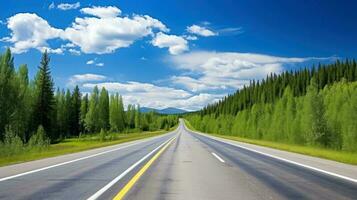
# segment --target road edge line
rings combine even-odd
[[[1,182],[19,177],[34,173],[57,167],[72,163],[87,159],[91,158],[105,154],[119,150],[123,149],[139,144],[149,141],[156,138],[156,137],[152,138],[145,138],[144,140],[140,141],[133,141],[133,143],[128,144],[125,146],[120,147],[102,152],[87,156],[78,158],[73,160],[71,160],[64,162],[48,166],[37,169],[32,170],[9,176],[1,178],[0,177],[0,182]],[[126,143],[121,143],[124,144]]]
[[[273,155],[256,150],[233,143],[234,141],[230,142],[232,141],[219,140],[222,138],[216,138],[212,136],[209,136],[199,132],[188,129],[185,124],[185,129],[189,131],[190,132],[201,135],[208,138],[218,141],[231,145],[250,151],[269,157],[282,161],[292,164],[309,169],[315,171],[325,174],[342,179],[346,181],[351,181],[349,182],[357,183],[357,179],[352,178],[342,175],[324,170],[318,168],[303,164],[299,163],[298,162],[283,158]]]

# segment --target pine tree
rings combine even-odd
[[[80,130],[81,130],[80,126],[81,122],[81,115],[80,117],[81,109],[81,95],[78,86],[76,86],[73,91],[71,99],[71,109],[72,107],[70,119],[71,134],[75,136],[79,136]]]
[[[34,119],[33,125],[37,128],[38,126],[42,125],[46,133],[49,133],[51,141],[58,139],[58,135],[52,132],[52,125],[54,105],[54,101],[53,82],[51,77],[49,64],[50,60],[48,53],[45,51],[42,56],[41,63],[40,62],[39,70],[36,76],[35,83],[35,93],[36,91],[35,100],[34,111],[33,115]]]
[[[72,106],[72,102],[71,93],[69,89],[67,89],[65,95],[65,101],[64,105],[65,113],[64,112],[65,116],[64,135],[65,137],[69,137],[71,133],[71,126],[72,110],[73,110]]]
[[[85,121],[89,106],[88,94],[86,94],[81,101],[80,116],[80,131],[81,133],[85,133],[86,132],[85,125]]]

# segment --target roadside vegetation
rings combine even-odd
[[[29,144],[21,145],[17,144],[17,147],[14,143],[12,147],[9,153],[9,146],[1,146],[4,147],[0,149],[1,153],[0,162],[0,166],[2,166],[24,162],[34,160],[51,157],[72,153],[113,145],[122,143],[146,138],[160,135],[165,133],[176,128],[176,126],[168,130],[163,130],[150,132],[150,131],[135,133],[107,133],[104,138],[99,134],[90,134],[82,136],[78,138],[63,139],[60,143],[54,144],[50,144],[47,146],[34,147]]]
[[[260,82],[251,82],[250,86],[244,88],[229,96],[217,103],[208,106],[197,113],[184,116],[196,130],[203,132],[221,135],[227,138],[248,142],[326,158],[348,163],[357,164],[357,65],[355,61],[347,61],[343,62],[337,61],[336,63],[325,66],[293,72],[286,72],[280,75],[273,74]]]
[[[61,89],[55,91],[50,69],[50,56],[44,51],[35,79],[30,80],[28,76],[28,69],[26,65],[22,65],[15,69],[13,57],[9,48],[4,54],[0,55],[0,165],[39,158],[103,146],[160,134],[176,126],[178,122],[178,116],[160,115],[154,112],[140,113],[140,105],[129,104],[125,111],[122,97],[117,93],[111,94],[104,88],[94,86],[91,94],[82,95],[78,86],[74,87],[73,91]]]

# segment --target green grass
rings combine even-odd
[[[159,131],[150,132],[130,133],[125,133],[109,134],[106,141],[100,141],[99,134],[92,135],[80,138],[67,139],[57,144],[52,144],[47,148],[43,150],[33,149],[26,149],[14,155],[4,157],[0,157],[0,166],[2,166],[19,163],[40,159],[78,152],[91,149],[113,145],[131,141],[137,140],[160,135],[169,132],[163,130]],[[177,128],[174,127],[170,129],[170,131]]]
[[[273,148],[301,154],[322,158],[336,161],[349,164],[357,165],[357,152],[352,152],[340,151],[309,146],[305,146],[290,144],[276,142],[261,140],[242,138],[237,136],[233,136],[214,134],[208,134],[218,137],[236,141],[252,144]],[[186,119],[185,121],[186,125],[189,129],[197,131]]]

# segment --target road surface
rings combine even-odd
[[[301,165],[282,159],[269,156],[219,140],[188,131],[182,120],[179,128],[171,133],[157,137],[71,155],[63,156],[57,159],[47,159],[6,167],[0,168],[0,199],[112,199],[116,197],[123,197],[123,199],[186,199],[293,199],[357,199],[357,183],[353,173],[357,171],[355,166],[346,165],[344,173],[349,172],[351,176],[344,174],[340,176],[330,167],[331,172],[314,168],[310,169],[308,165]],[[337,172],[339,163],[335,163]]]

